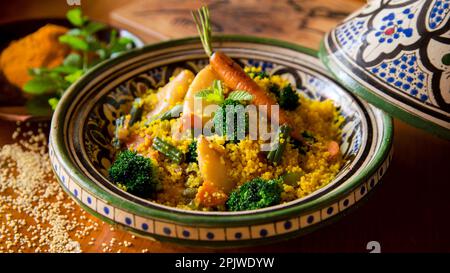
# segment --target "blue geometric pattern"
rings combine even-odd
[[[414,53],[405,53],[395,60],[384,61],[370,69],[370,71],[383,81],[395,88],[405,93],[415,97],[424,102],[430,103],[426,88],[429,76],[418,67],[417,58]]]
[[[397,19],[397,15],[393,12],[382,18],[382,21],[375,35],[378,39],[378,43],[387,43],[389,44],[398,39],[403,35],[406,37],[411,37],[413,34],[413,28],[409,27],[408,23],[401,19]],[[415,15],[410,8],[405,8],[402,12],[405,17],[406,15],[408,19],[414,19]]]
[[[429,27],[432,29],[436,29],[444,20],[447,15],[450,11],[450,0],[437,0],[432,7],[431,12],[429,18]]]
[[[265,71],[274,67],[273,63],[271,62],[264,61],[262,60],[249,59],[242,62],[246,63],[246,66],[250,66],[261,67],[263,71]]]
[[[365,28],[363,20],[351,20],[346,23],[341,25],[336,28],[336,34],[338,41],[342,47],[347,49],[352,56],[352,52],[356,52],[359,47],[362,43],[363,39],[361,38],[366,36],[362,33]]]
[[[360,20],[359,21],[353,20],[351,21],[350,21],[346,24],[340,25],[336,30],[337,36],[340,43],[340,44],[344,46],[350,43],[351,44],[353,45],[353,42],[357,41],[358,37],[359,39],[359,34],[362,32],[363,28],[364,21]]]

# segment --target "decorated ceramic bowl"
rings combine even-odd
[[[345,20],[325,36],[320,53],[322,60],[329,69],[343,85],[369,102],[404,121],[450,140],[450,0],[395,0],[391,1],[379,0],[371,0],[368,4]]]
[[[346,163],[335,179],[323,188],[304,198],[287,203],[258,210],[238,212],[209,212],[184,210],[159,204],[131,195],[117,187],[107,179],[107,170],[114,156],[114,150],[111,143],[114,128],[113,121],[128,110],[133,99],[149,88],[164,85],[177,68],[185,68],[197,72],[209,62],[198,39],[193,38],[171,41],[148,46],[124,54],[98,66],[68,90],[59,104],[52,121],[49,151],[54,170],[64,190],[90,213],[107,222],[115,224],[140,235],[186,244],[212,247],[253,245],[304,234],[341,215],[357,204],[377,185],[387,169],[391,159],[392,131],[391,118],[380,110],[364,102],[335,82],[325,71],[314,51],[280,41],[250,37],[234,36],[223,36],[216,39],[213,46],[234,58],[243,65],[261,66],[267,73],[285,75],[298,87],[298,91],[314,100],[332,99],[339,106],[345,119],[341,147]]]

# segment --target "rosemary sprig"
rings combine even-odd
[[[198,31],[202,44],[207,55],[210,56],[212,55],[212,48],[211,41],[212,33],[211,29],[210,20],[209,10],[207,6],[203,6],[196,11],[192,11],[192,15]]]

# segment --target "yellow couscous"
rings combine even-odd
[[[284,110],[280,102],[280,107],[290,121],[290,126],[300,133],[300,137],[296,139],[288,134],[278,134],[278,147],[284,146],[278,162],[271,161],[267,151],[262,151],[260,146],[270,140],[252,139],[247,133],[243,139],[230,141],[225,133],[206,136],[202,134],[193,135],[191,126],[186,130],[184,123],[187,119],[186,107],[189,107],[189,98],[195,85],[199,86],[197,92],[214,93],[214,85],[222,85],[222,102],[218,99],[219,105],[234,92],[219,80],[212,80],[215,76],[208,66],[195,76],[189,71],[182,71],[165,86],[157,90],[150,90],[133,106],[141,108],[140,119],[128,125],[133,113],[125,116],[125,123],[117,131],[117,139],[122,145],[120,149],[128,149],[150,160],[158,177],[159,189],[149,198],[161,204],[185,209],[208,210],[232,210],[255,209],[270,205],[287,202],[306,196],[326,185],[335,177],[344,163],[339,150],[341,135],[340,127],[344,120],[331,100],[319,101],[311,100],[300,94],[294,96],[297,102],[289,101],[289,110]],[[241,198],[247,198],[240,187],[256,179],[265,182],[276,181],[279,189],[276,201],[252,206],[233,206],[230,200],[231,196],[236,199],[239,193]],[[252,79],[275,101],[280,101],[284,88],[290,87],[290,83],[280,75],[267,75],[257,67],[247,67],[243,70]],[[179,115],[172,118],[158,118],[178,105],[182,111]],[[188,158],[194,142],[196,158],[192,161]],[[126,182],[114,180],[122,189],[127,190]],[[208,119],[202,115],[200,121],[203,126]],[[203,95],[204,103],[212,104],[213,99],[207,100]],[[252,191],[262,191],[259,187],[253,186]],[[209,119],[211,122],[217,113],[217,109]],[[168,146],[173,153],[166,154]],[[174,137],[174,128],[177,133],[184,132]],[[244,101],[243,105],[252,104]],[[155,112],[155,108],[163,111]],[[197,99],[202,97],[196,94]]]

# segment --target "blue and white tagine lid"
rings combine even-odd
[[[415,126],[450,140],[450,0],[373,0],[326,34],[320,50],[320,57],[333,75],[351,91],[359,95],[369,102],[398,118]]]

